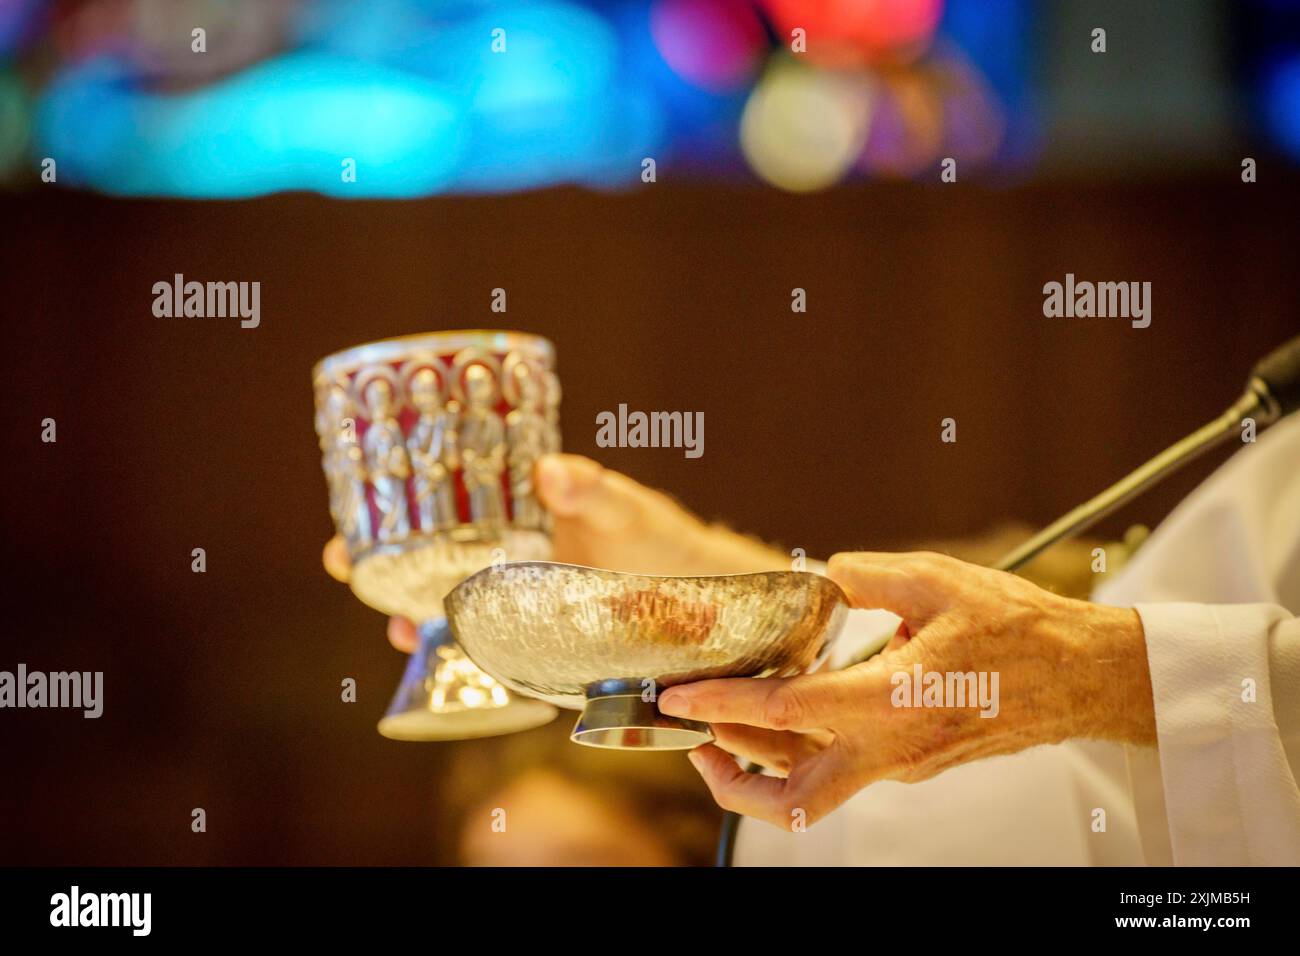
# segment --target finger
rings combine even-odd
[[[585,517],[594,509],[618,510],[619,502],[609,486],[608,476],[613,474],[591,459],[571,454],[550,454],[539,459],[536,466],[537,489],[541,502],[556,518]]]
[[[419,639],[417,628],[413,622],[403,617],[391,617],[388,622],[387,629],[387,635],[391,645],[399,651],[409,654],[413,653],[418,649]]]
[[[621,473],[604,467],[591,459],[572,454],[550,454],[538,460],[536,476],[540,499],[562,525],[569,518],[590,530],[608,534],[623,532],[644,533],[653,532],[674,538],[681,523],[695,520],[680,505],[662,492],[647,487]]]
[[[751,761],[780,776],[785,777],[796,764],[816,754],[829,742],[828,738],[816,733],[800,733],[789,731],[774,731],[737,724],[718,723],[712,725],[716,745],[737,757]]]
[[[692,557],[699,548],[701,527],[696,519],[663,493],[649,489],[630,478],[577,455],[548,455],[539,460],[535,475],[540,499],[554,517],[552,540],[555,560],[596,566],[621,571],[652,574],[681,573],[692,566]]]
[[[882,652],[891,652],[907,644],[910,640],[912,635],[905,621],[900,621],[899,625],[895,633]]]
[[[667,688],[659,696],[659,709],[666,714],[709,722],[742,724],[775,730],[808,730],[836,726],[842,717],[852,714],[854,703],[843,672],[829,672],[790,678],[742,678],[709,680]]]
[[[323,550],[322,558],[325,569],[329,575],[340,582],[347,583],[350,577],[350,560],[344,540],[341,536],[335,536],[328,541]]]
[[[837,740],[811,758],[796,765],[787,779],[783,810],[787,825],[796,820],[810,826],[841,805],[878,776],[878,769],[861,763],[855,767]]]
[[[848,598],[851,606],[858,608],[882,608],[897,614],[910,624],[923,622],[943,603],[942,592],[945,575],[952,571],[946,566],[951,559],[927,553],[894,554],[878,552],[835,553],[828,562],[827,575],[840,586]]]
[[[779,778],[744,771],[731,756],[719,747],[709,744],[692,750],[687,756],[708,787],[715,801],[721,808],[769,822],[782,827],[788,825],[782,809],[785,781]]]
[[[787,779],[746,772],[724,751],[711,744],[691,751],[689,757],[720,807],[767,822],[786,830],[798,830],[817,821],[850,797],[857,789],[837,757],[833,746],[796,765]]]

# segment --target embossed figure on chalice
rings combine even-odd
[[[455,413],[444,405],[445,398],[439,373],[427,364],[420,364],[407,378],[407,392],[411,404],[420,415],[407,440],[412,467],[415,498],[414,508],[422,531],[445,529],[457,525],[458,519],[452,475],[459,466]]]
[[[396,418],[396,396],[393,382],[386,370],[374,370],[358,379],[357,385],[370,419],[364,440],[365,456],[375,506],[381,518],[376,537],[382,542],[406,536],[410,528],[406,496],[406,481],[411,473],[409,457],[400,425]]]
[[[315,405],[316,409],[315,424],[321,456],[322,466],[326,476],[328,488],[330,513],[337,526],[339,521],[340,479],[334,466],[336,455],[336,421],[341,419],[341,414],[334,406],[334,391],[328,378],[322,377],[317,380],[315,387],[316,392]]]
[[[507,397],[516,407],[506,416],[506,428],[513,520],[516,528],[543,529],[545,513],[537,497],[533,477],[534,467],[538,459],[552,448],[551,429],[543,410],[543,384],[537,371],[522,361],[512,361],[513,356],[506,359],[505,379]]]
[[[546,419],[550,427],[548,434],[549,443],[546,449],[548,453],[558,452],[560,448],[559,417],[559,408],[562,396],[562,391],[559,378],[553,371],[548,369],[544,372],[545,392]]]
[[[356,438],[355,409],[344,382],[338,381],[329,384],[321,428],[322,453],[326,461],[326,473],[329,480],[330,509],[337,528],[351,547],[368,545],[372,539],[370,514],[365,495],[366,471],[363,453]]]
[[[465,408],[462,413],[459,435],[460,454],[464,480],[469,499],[471,520],[476,524],[488,528],[498,528],[506,522],[502,477],[506,464],[506,449],[504,424],[494,408],[497,390],[491,369],[478,363],[468,365],[464,373]]]

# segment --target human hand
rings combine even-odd
[[[719,526],[708,525],[665,494],[579,455],[555,454],[542,457],[536,465],[534,479],[540,501],[553,517],[553,554],[556,561],[621,571],[654,574],[700,575],[788,569],[791,560],[780,551]],[[344,541],[337,536],[325,545],[323,560],[327,573],[346,584],[351,570]],[[409,654],[419,645],[414,623],[400,617],[389,621],[388,636],[394,647]]]
[[[833,556],[828,573],[843,589],[854,607],[888,609],[903,618],[898,634],[882,654],[848,669],[783,679],[724,679],[677,686],[662,691],[657,704],[663,713],[712,723],[717,741],[689,754],[721,807],[785,827],[813,823],[875,780],[921,781],[961,763],[1079,736],[1137,743],[1154,743],[1154,711],[1142,624],[1136,612],[1060,597],[1014,576],[934,554],[851,553]],[[778,776],[745,773],[732,754],[758,762]],[[941,675],[937,694],[922,693],[934,684],[929,674]]]

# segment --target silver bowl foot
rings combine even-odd
[[[645,681],[633,678],[604,680],[588,686],[586,693],[587,701],[569,739],[576,743],[597,748],[632,750],[687,750],[710,742],[716,739],[707,723],[660,714],[656,701],[643,698]]]

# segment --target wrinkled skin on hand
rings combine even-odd
[[[898,633],[881,655],[847,669],[783,679],[733,679],[708,681],[667,689],[658,700],[662,712],[712,722],[718,741],[692,752],[692,760],[722,807],[787,828],[796,820],[811,825],[874,780],[921,781],[965,762],[1076,737],[1153,744],[1154,715],[1141,621],[1136,612],[1059,597],[1017,577],[933,554],[853,553],[833,556],[828,570],[856,608],[886,608],[904,619]],[[900,673],[912,678],[919,663],[923,673],[998,673],[997,715],[983,716],[977,703],[964,707],[897,706]],[[748,758],[776,772],[775,776],[744,773],[732,755]]]

